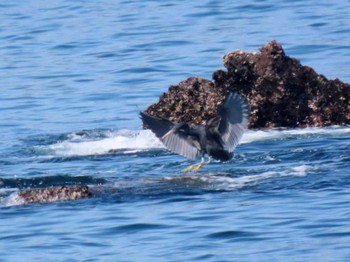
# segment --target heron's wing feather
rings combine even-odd
[[[161,138],[161,140],[166,147],[171,151],[178,154],[182,155],[190,159],[194,160],[198,157],[200,153],[199,148],[199,144],[194,137],[188,135],[188,134],[184,133],[176,128],[174,128]]]
[[[154,134],[159,138],[163,137],[166,133],[167,133],[173,128],[175,124],[172,122],[166,119],[162,118],[154,117],[145,113],[141,112],[140,113],[141,119],[145,128],[151,129]]]
[[[250,109],[248,105],[243,97],[236,93],[230,93],[227,97],[222,106],[220,106],[218,111],[221,118],[218,128],[218,130],[221,135],[224,145],[230,153],[232,152],[239,142],[243,135],[244,131],[248,128],[249,122],[249,117]]]
[[[167,149],[173,152],[184,156],[190,159],[195,160],[199,156],[200,152],[200,148],[198,140],[193,136],[187,133],[190,128],[187,124],[183,123],[175,123],[163,118],[154,117],[142,112],[140,114],[142,120],[145,127],[151,129],[154,134],[160,139]]]

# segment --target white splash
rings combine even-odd
[[[13,193],[9,196],[5,198],[4,198],[0,201],[1,205],[6,207],[13,206],[24,205],[25,203],[24,199],[18,195],[17,191],[16,193]]]
[[[323,136],[346,135],[350,135],[350,126],[346,126],[342,127],[338,126],[331,126],[333,127],[317,128],[308,128],[286,129],[277,129],[255,130],[249,130],[245,132],[241,141],[241,144],[249,143],[259,141],[277,139],[281,140],[288,137],[309,136]]]
[[[123,153],[128,154],[157,149],[164,149],[163,145],[155,135],[149,130],[131,131],[133,130],[119,130],[121,131],[111,132],[110,131],[103,133],[103,137],[87,138],[83,136],[79,136],[74,133],[68,136],[67,140],[62,141],[49,145],[36,147],[37,150],[47,155],[63,157],[76,156],[101,155],[116,151],[123,151]],[[252,143],[256,141],[261,141],[275,139],[283,140],[289,137],[308,136],[308,135],[312,136],[316,135],[321,136],[346,135],[350,134],[350,126],[344,127],[338,127],[321,128],[288,129],[284,130],[271,129],[269,130],[248,130],[243,136],[241,143],[242,144]]]
[[[36,148],[47,152],[56,156],[77,156],[98,155],[107,154],[113,151],[123,150],[124,153],[132,153],[154,149],[163,148],[162,143],[154,135],[151,131],[147,130],[136,131],[122,130],[114,133],[112,132],[106,133],[106,137],[92,140],[80,139],[72,135],[70,139],[46,146],[41,146]]]
[[[11,206],[22,205],[24,204],[24,200],[18,195],[19,190],[16,188],[1,188],[0,191],[0,195],[6,195],[8,196],[0,197],[0,206],[6,206],[4,207]]]
[[[289,169],[281,171],[269,171],[262,173],[258,175],[251,175],[234,178],[233,179],[235,183],[233,184],[237,184],[240,188],[248,184],[254,184],[259,182],[263,180],[280,177],[294,176],[295,177],[302,177],[314,171],[315,169],[314,167],[307,165],[302,165],[300,166],[292,167]]]
[[[216,190],[235,190],[243,188],[249,186],[255,185],[262,181],[269,179],[281,177],[301,177],[310,174],[315,171],[314,167],[307,165],[302,165],[300,166],[292,167],[283,171],[270,171],[255,175],[248,175],[236,177],[228,176],[217,175],[201,176],[197,176],[197,178],[207,182],[207,183],[214,184]]]

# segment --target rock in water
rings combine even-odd
[[[36,203],[42,203],[62,201],[73,200],[90,197],[92,196],[92,193],[87,185],[79,185],[77,186],[57,186],[44,188],[34,189],[30,189],[23,191],[18,192],[16,198],[17,201],[23,204]]]
[[[217,115],[217,108],[222,102],[229,91],[237,92],[246,97],[251,107],[250,128],[289,127],[318,127],[330,125],[343,125],[350,124],[350,85],[339,80],[328,80],[325,76],[318,74],[310,67],[301,65],[297,59],[286,56],[282,47],[277,41],[272,41],[261,47],[259,53],[250,53],[239,51],[235,51],[224,56],[223,63],[227,70],[218,70],[213,73],[213,81],[201,78],[191,77],[175,86],[170,86],[168,92],[161,96],[158,103],[149,106],[145,112],[153,116],[164,117],[174,121],[196,124],[204,124],[210,119]]]

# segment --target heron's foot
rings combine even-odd
[[[202,162],[192,165],[190,165],[190,166],[182,170],[182,172],[186,172],[185,173],[190,171],[197,172],[198,172],[198,171],[204,164],[204,162]]]

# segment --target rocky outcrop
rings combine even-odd
[[[343,125],[350,124],[350,85],[339,80],[328,80],[325,76],[318,74],[310,67],[302,65],[299,61],[286,55],[281,45],[274,40],[261,47],[259,53],[250,53],[239,51],[235,51],[224,56],[223,61],[226,70],[218,70],[213,73],[213,80],[208,80],[201,78],[191,77],[175,86],[170,86],[168,92],[163,94],[158,102],[148,107],[145,112],[151,115],[164,117],[174,121],[198,124],[204,124],[210,119],[216,116],[218,107],[222,102],[228,92],[235,91],[246,97],[251,107],[250,128],[291,127],[318,127],[330,125]]]
[[[44,203],[62,201],[74,200],[91,197],[93,195],[89,187],[85,185],[79,185],[75,186],[58,186],[43,188],[34,189],[30,189],[23,191],[18,192],[16,196],[16,200],[18,204],[40,203]]]

